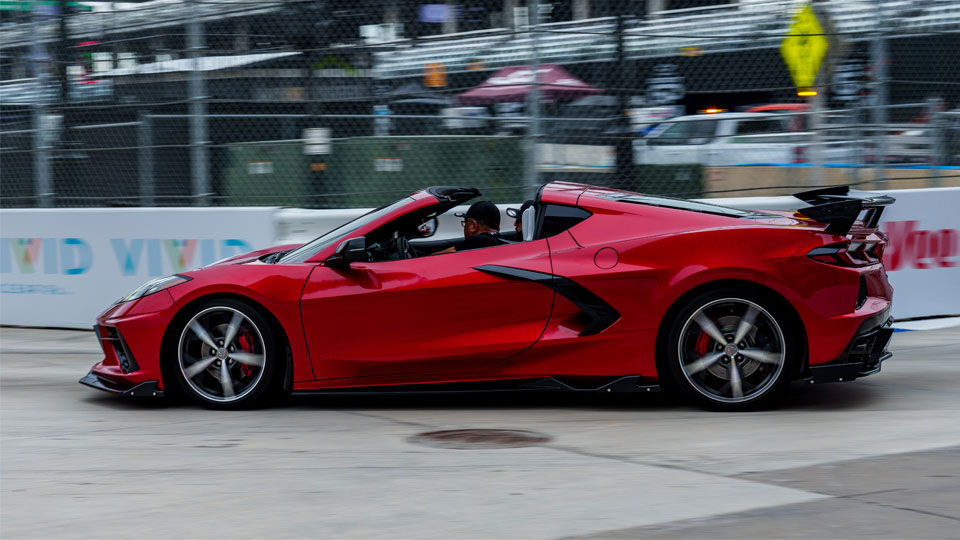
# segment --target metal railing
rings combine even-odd
[[[656,18],[638,19],[631,17],[625,32],[625,52],[628,58],[635,58],[676,55],[684,47],[700,48],[703,52],[736,49],[744,47],[776,47],[787,31],[794,2],[766,2],[657,12]],[[412,41],[402,40],[381,46],[395,46],[395,50],[376,53],[378,63],[377,74],[382,77],[400,77],[420,74],[425,59],[444,62],[451,71],[468,69],[471,63],[480,62],[490,68],[517,64],[528,56],[528,27],[515,29],[497,28],[462,39],[447,37],[443,40]],[[573,62],[601,59],[614,60],[616,52],[615,16],[598,19],[541,24],[542,60]],[[883,11],[898,18],[898,32],[960,31],[960,2],[917,3],[910,0],[882,1]],[[872,2],[856,2],[833,0],[821,4],[831,17],[836,31],[852,40],[868,39],[877,30],[876,5]]]

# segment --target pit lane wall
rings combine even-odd
[[[89,328],[99,312],[149,279],[199,267],[236,254],[273,245],[307,241],[363,213],[365,209],[313,210],[267,207],[242,208],[15,209],[1,211],[0,220],[0,325]],[[895,290],[894,315],[899,319],[960,314],[960,188],[887,190],[898,202],[885,210],[881,228],[890,238],[884,261]],[[710,199],[706,202],[750,209],[796,209],[803,203],[791,197],[751,197],[731,199]],[[449,211],[441,221],[437,238],[461,235],[460,219]],[[513,221],[504,214],[501,220],[507,230]]]

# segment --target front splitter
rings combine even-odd
[[[163,390],[158,388],[158,381],[146,381],[129,388],[124,388],[116,383],[95,373],[91,370],[86,376],[79,380],[81,384],[116,395],[127,397],[139,397],[162,398],[164,394]]]

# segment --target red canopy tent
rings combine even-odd
[[[525,102],[528,93],[533,89],[534,73],[530,66],[510,66],[499,70],[477,87],[458,95],[458,102],[463,105],[484,105],[507,102]],[[567,101],[594,94],[601,94],[603,90],[595,87],[573,76],[558,64],[543,64],[538,66],[538,78],[541,101]]]

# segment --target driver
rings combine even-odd
[[[470,206],[466,213],[457,213],[456,217],[463,217],[461,223],[463,227],[465,240],[458,245],[443,250],[437,253],[448,253],[501,245],[507,243],[500,238],[500,212],[496,205],[489,201],[478,201]]]

